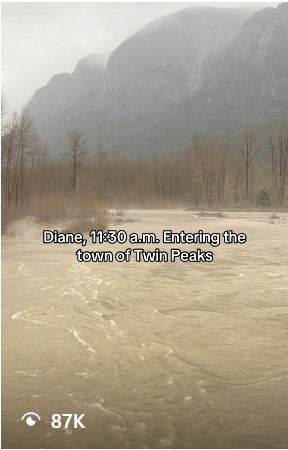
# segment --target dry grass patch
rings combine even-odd
[[[1,235],[7,235],[12,236],[17,234],[10,234],[12,229],[11,228],[10,226],[13,221],[15,218],[15,211],[5,206],[1,205]]]
[[[68,217],[70,208],[69,202],[66,196],[62,195],[53,194],[49,194],[39,200],[37,207],[37,216],[38,220],[43,221],[47,223],[62,220]]]
[[[94,218],[78,218],[65,223],[63,227],[63,232],[66,233],[90,233],[91,230],[107,230],[109,222],[107,210],[103,209],[104,210],[99,210],[96,214]]]

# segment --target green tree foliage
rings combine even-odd
[[[272,198],[270,192],[265,188],[264,188],[260,190],[257,196],[257,206],[264,208],[270,208],[272,205]]]

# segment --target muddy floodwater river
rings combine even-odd
[[[55,230],[54,225],[44,227],[29,218],[19,222],[17,236],[2,238],[2,448],[288,448],[288,213],[279,213],[279,219],[270,220],[271,212],[241,212],[227,213],[227,218],[198,217],[194,211],[169,210],[161,211],[129,210],[125,216],[136,220],[122,225],[110,225],[109,229],[124,230],[128,233],[154,232],[161,242],[157,244],[92,244],[90,238],[84,251],[122,251],[129,247],[150,250],[158,248],[169,253],[172,247],[186,251],[213,251],[214,262],[153,262],[136,262],[133,255],[130,262],[77,262],[76,251],[85,248],[78,244],[42,244],[43,228]],[[219,233],[229,230],[248,235],[246,244],[224,244],[222,236],[218,248],[207,244],[162,244],[162,230]],[[80,425],[74,428],[74,415],[68,428],[64,428],[67,417],[63,417],[61,428],[51,428],[52,414],[83,414]],[[21,417],[29,412],[37,413],[41,420],[30,414],[36,423],[29,427]]]

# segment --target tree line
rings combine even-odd
[[[195,134],[185,149],[168,158],[159,158],[131,160],[116,154],[108,155],[102,144],[96,144],[94,149],[89,149],[86,143],[84,133],[76,129],[69,131],[67,135],[67,144],[64,157],[56,161],[50,158],[48,147],[39,137],[35,128],[33,119],[25,107],[19,112],[9,114],[3,101],[1,105],[2,127],[1,133],[2,141],[1,163],[2,177],[2,207],[7,209],[27,211],[44,220],[48,220],[50,216],[60,217],[73,215],[77,209],[86,214],[91,214],[95,205],[104,204],[108,207],[126,208],[131,206],[138,207],[164,206],[178,204],[199,207],[257,207],[258,192],[265,189],[270,197],[269,205],[278,208],[287,207],[288,123],[277,123],[261,128],[252,123],[245,123],[237,133],[222,136],[206,134]]]

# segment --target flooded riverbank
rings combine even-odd
[[[161,239],[163,230],[218,233],[230,230],[248,235],[246,244],[222,244],[215,248],[208,244],[147,244],[101,244],[101,251],[122,251],[129,247],[168,250],[173,247],[188,251],[213,251],[214,262],[136,262],[134,257],[130,262],[78,263],[75,253],[80,244],[42,244],[43,227],[29,219],[19,222],[19,236],[2,238],[2,447],[11,448],[283,448],[288,446],[288,331],[287,327],[288,311],[288,213],[279,213],[280,219],[269,224],[271,213],[228,213],[226,218],[197,217],[195,212],[178,210],[152,211],[132,210],[126,215],[138,221],[110,227],[128,233],[154,233]],[[51,428],[52,414],[85,414],[82,421],[86,428]],[[25,413],[34,411],[42,419],[31,428],[21,418]],[[95,245],[88,242],[84,251],[95,251]]]

